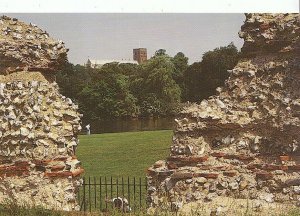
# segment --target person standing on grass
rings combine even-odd
[[[90,124],[88,124],[87,126],[86,124],[87,135],[90,135]]]

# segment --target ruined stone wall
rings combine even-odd
[[[5,16],[2,16],[0,20],[0,74],[5,74],[17,71],[45,71],[54,74],[57,68],[67,60],[67,50],[62,41],[51,38],[47,32],[42,30],[34,24],[30,23],[29,25],[16,19]]]
[[[11,201],[21,205],[39,205],[50,209],[73,210],[78,209],[75,195],[80,183],[79,176],[83,171],[75,155],[76,147],[78,143],[77,135],[81,128],[78,107],[69,99],[60,94],[55,78],[55,71],[66,59],[67,50],[62,43],[49,38],[48,34],[34,25],[28,25],[15,19],[3,16],[0,20],[0,203]]]
[[[215,203],[224,204],[226,199],[231,199],[235,204],[242,203],[246,206],[241,200],[251,200],[254,208],[258,208],[271,203],[299,203],[300,197],[300,132],[300,34],[300,21],[299,14],[246,14],[246,19],[238,35],[245,41],[242,51],[243,57],[234,69],[229,71],[230,76],[223,87],[217,88],[218,95],[212,97],[197,104],[191,104],[183,109],[176,120],[177,124],[174,133],[170,156],[165,160],[158,161],[148,169],[149,198],[150,206],[154,208],[162,206],[164,201],[171,202],[172,210],[177,210],[193,202],[204,203],[207,207],[212,209]]]

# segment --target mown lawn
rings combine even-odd
[[[85,172],[84,176],[98,177],[101,176],[111,176],[116,177],[121,176],[128,177],[126,176],[145,177],[146,169],[156,161],[161,159],[165,159],[169,152],[169,148],[171,143],[172,131],[170,130],[163,130],[161,131],[150,131],[134,132],[112,133],[102,134],[82,135],[79,137],[80,141],[76,154],[81,162]]]

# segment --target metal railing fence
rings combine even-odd
[[[83,177],[83,183],[78,191],[77,196],[81,211],[95,211],[108,212],[117,210],[123,212],[136,212],[141,211],[147,207],[146,195],[147,193],[147,182],[145,178],[137,177],[139,178],[133,177],[114,177],[116,178],[110,177]]]

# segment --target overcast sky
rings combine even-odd
[[[32,22],[48,32],[51,36],[64,41],[70,50],[68,54],[70,63],[81,64],[86,62],[88,58],[93,59],[132,59],[132,48],[144,47],[147,48],[149,57],[153,55],[155,51],[161,48],[166,50],[169,55],[173,56],[178,52],[182,52],[190,59],[190,63],[201,60],[203,53],[220,46],[224,46],[232,42],[239,48],[242,46],[243,42],[238,36],[238,32],[244,20],[244,14],[124,14],[120,13],[116,14],[71,14],[48,14],[39,13],[34,14],[5,14],[27,22]]]

